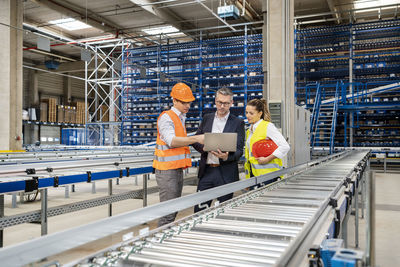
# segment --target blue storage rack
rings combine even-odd
[[[296,50],[295,70],[296,80],[296,97],[299,104],[305,104],[305,89],[306,85],[313,82],[330,83],[335,83],[341,80],[346,83],[349,82],[349,60],[353,59],[353,82],[358,83],[383,82],[392,83],[400,81],[400,20],[383,20],[375,22],[371,22],[334,26],[318,27],[301,29],[297,29],[295,34]]]
[[[325,99],[333,98],[335,94],[334,86],[338,81],[342,83],[340,90],[340,100],[338,104],[338,111],[336,119],[331,123],[336,123],[336,130],[334,146],[349,146],[349,129],[353,127],[353,146],[400,146],[400,87],[374,94],[368,93],[369,90],[380,86],[394,84],[400,82],[400,19],[394,20],[384,20],[354,24],[296,29],[295,36],[296,48],[295,70],[296,90],[295,95],[297,104],[303,105],[312,110],[314,106],[318,86],[325,87]],[[353,60],[353,82],[349,82],[350,70],[350,60]],[[347,97],[350,93],[353,88],[353,96],[363,92],[361,97]],[[349,124],[352,115],[354,119],[354,125]]]
[[[156,137],[156,121],[158,116],[162,111],[170,108],[172,101],[169,95],[171,88],[176,82],[183,81],[192,87],[196,100],[192,103],[191,108],[187,115],[186,126],[188,132],[196,131],[200,122],[202,115],[215,110],[214,97],[215,91],[224,86],[229,87],[234,93],[234,99],[235,103],[231,110],[232,113],[243,118],[245,113],[244,107],[248,99],[262,96],[263,79],[262,68],[262,35],[245,35],[241,36],[193,41],[191,42],[161,45],[137,48],[126,47],[123,51],[123,84],[120,119],[122,123],[121,140],[121,145],[135,145],[155,141]]]
[[[61,144],[68,145],[85,145],[85,133],[86,129],[84,128],[63,128],[61,131]]]

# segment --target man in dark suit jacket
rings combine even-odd
[[[231,90],[227,88],[221,88],[216,93],[215,101],[217,109],[216,113],[209,113],[204,115],[201,123],[195,135],[213,132],[214,133],[237,133],[237,148],[236,152],[223,152],[219,151],[205,152],[203,149],[204,145],[197,143],[193,144],[193,146],[197,151],[201,153],[198,176],[199,180],[198,184],[197,191],[201,191],[237,181],[239,180],[238,162],[243,153],[244,143],[245,138],[244,121],[231,114],[229,110],[233,103],[233,94]],[[195,213],[210,206],[212,201],[211,199],[210,201],[195,206]],[[232,198],[234,193],[232,193],[218,198],[218,202],[223,202]]]

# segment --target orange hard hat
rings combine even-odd
[[[191,102],[195,100],[195,98],[192,93],[192,91],[190,87],[184,83],[178,83],[173,86],[170,96],[172,96],[171,97],[179,100],[185,102]]]
[[[274,141],[270,139],[264,139],[254,143],[252,149],[252,153],[256,158],[261,157],[266,157],[272,154],[278,147]]]

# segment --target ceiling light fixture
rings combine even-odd
[[[72,31],[88,28],[91,28],[91,26],[80,21],[78,21],[72,18],[68,18],[64,19],[61,19],[49,21],[49,23],[67,30]]]
[[[354,8],[356,9],[360,9],[371,8],[389,5],[400,4],[400,0],[357,0],[355,1],[354,2]],[[364,12],[368,11],[372,11],[372,9],[368,10],[365,10]],[[387,8],[394,8],[392,7],[386,7]],[[381,9],[385,9],[386,8],[384,7]]]
[[[170,25],[166,26],[152,28],[144,29],[141,30],[147,34],[152,35],[165,34],[169,36],[171,36],[182,35],[183,33],[179,31],[176,27]]]

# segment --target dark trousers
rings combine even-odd
[[[175,169],[171,170],[156,170],[155,173],[157,184],[159,188],[159,192],[160,202],[162,202],[173,199],[181,197],[183,185],[183,169]],[[177,212],[173,213],[165,216],[159,219],[158,223],[158,227],[172,222],[176,219]]]
[[[219,167],[211,167],[207,165],[206,167],[204,176],[200,179],[198,184],[197,191],[203,191],[212,188],[220,186],[226,184],[222,176],[221,168]],[[212,200],[209,200],[209,201],[202,203],[201,206],[197,205],[194,208],[194,212],[197,212],[206,209],[206,208],[211,206]],[[233,195],[233,192],[229,194],[225,195],[218,198],[218,201],[221,203],[228,200],[232,199]]]

